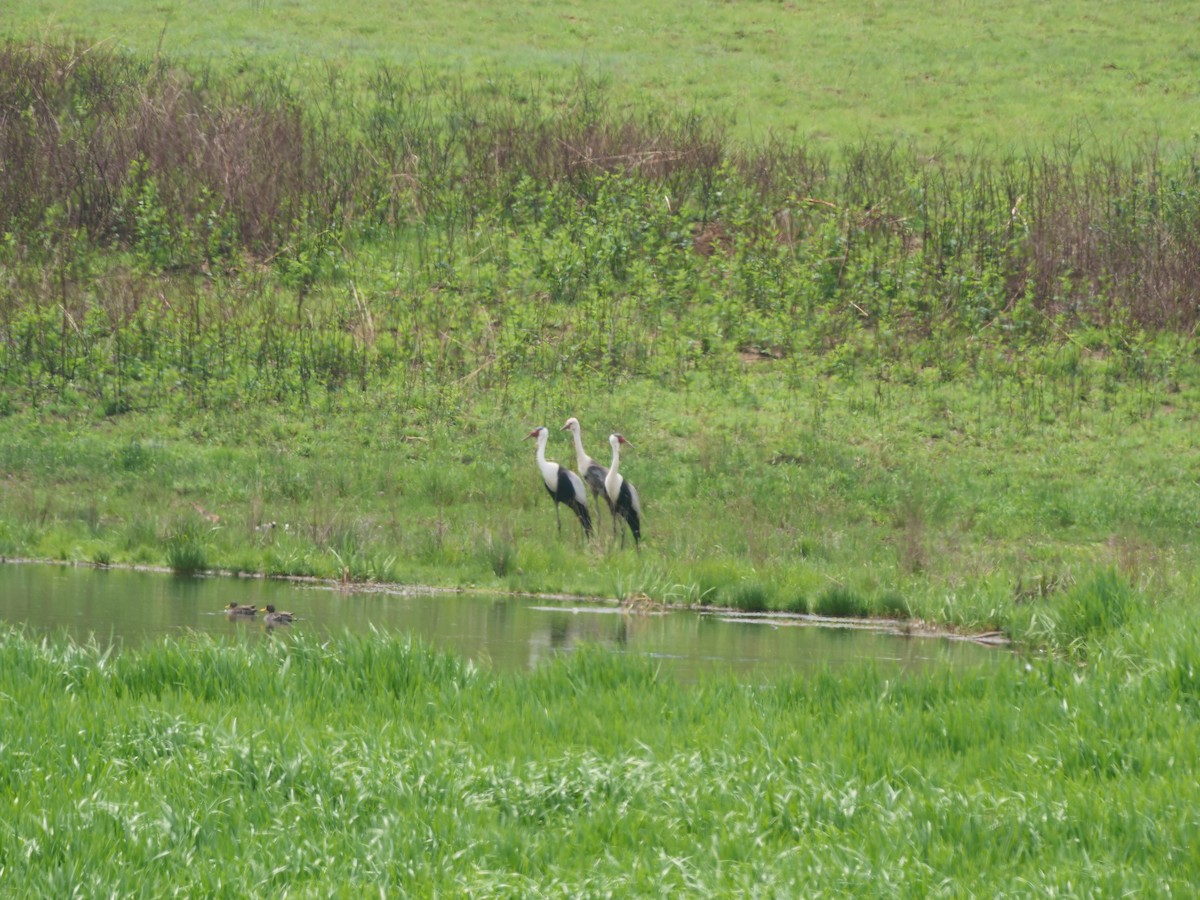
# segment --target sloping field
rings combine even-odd
[[[49,37],[75,36],[229,69],[271,64],[317,91],[344,71],[378,63],[418,67],[432,74],[459,73],[471,84],[494,77],[559,80],[579,66],[608,80],[628,105],[659,104],[715,115],[743,139],[764,139],[769,133],[835,143],[870,135],[938,147],[1037,145],[1065,136],[1108,144],[1162,137],[1169,142],[1192,142],[1200,115],[1200,49],[1194,5],[1176,0],[1161,3],[1013,2],[944,3],[933,0],[886,4],[853,0],[643,3],[627,1],[505,4],[483,0],[381,4],[356,0],[306,3],[275,0],[217,0],[207,4],[20,0],[7,9],[0,34]]]

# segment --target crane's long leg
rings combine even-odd
[[[559,504],[556,500],[555,505],[556,518],[558,525],[558,531],[561,536],[561,519],[559,509]]]

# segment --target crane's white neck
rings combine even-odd
[[[552,492],[556,488],[559,468],[557,463],[547,461],[545,454],[549,433],[544,426],[539,432],[537,438],[537,445],[536,462],[547,486]]]
[[[605,479],[605,489],[610,499],[615,503],[618,497],[623,479],[618,470],[620,453],[619,448],[620,442],[617,436],[614,434],[609,437],[609,442],[612,449],[612,457],[611,464]]]
[[[576,422],[571,429],[577,458],[577,465],[580,472],[585,472],[592,461],[584,450],[582,443],[580,426]]]

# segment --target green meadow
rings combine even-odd
[[[772,135],[834,145],[866,135],[918,143],[947,152],[972,152],[980,146],[1044,145],[1069,134],[1106,145],[1157,139],[1193,143],[1200,104],[1194,75],[1199,53],[1192,39],[1194,9],[1184,1],[1097,4],[1077,0],[1049,5],[1006,0],[972,3],[781,2],[774,0],[735,3],[700,0],[669,4],[572,2],[502,5],[486,2],[412,2],[390,7],[354,0],[336,4],[239,0],[195,4],[18,0],[0,27],[6,33],[45,39],[81,36],[90,43],[148,55],[157,53],[234,72],[269,65],[301,89],[315,92],[381,64],[419,70],[424,77],[454,76],[474,85],[516,78],[525,85],[561,81],[565,72],[580,66],[605,78],[625,109],[654,104],[713,116],[746,140],[761,141]]]
[[[198,894],[767,895],[1168,894],[1195,884],[1197,591],[1200,190],[1189,8],[1182,4],[934,5],[707,3],[679,6],[305,5],[258,2],[194,7],[18,3],[0,30],[0,556],[210,572],[560,593],[646,603],[881,617],[1012,638],[1012,658],[986,671],[885,676],[869,667],[755,684],[677,685],[648,662],[587,650],[526,675],[499,675],[386,633],[318,642],[302,632],[247,646],[186,639],[126,652],[13,630],[0,634],[0,771],[13,802],[0,819],[0,892],[54,896]],[[590,455],[607,464],[610,432],[630,439],[620,464],[643,498],[643,547],[613,540],[607,510],[589,541],[566,512],[560,535],[526,434],[548,425],[550,458],[574,464],[564,420],[575,415]]]

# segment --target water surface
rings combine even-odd
[[[159,573],[34,564],[4,564],[0,566],[0,621],[25,626],[37,635],[65,631],[78,640],[92,636],[127,647],[193,631],[234,640],[259,640],[269,635],[261,618],[229,620],[221,611],[232,601],[293,611],[298,619],[291,627],[325,635],[376,630],[417,634],[431,643],[498,670],[525,671],[557,653],[568,652],[582,642],[600,644],[659,659],[684,678],[693,679],[708,671],[728,670],[751,676],[850,664],[869,659],[900,670],[929,665],[974,666],[1007,658],[1003,651],[960,640],[898,635],[851,628],[809,627],[806,619],[734,616],[681,611],[650,613],[622,609],[620,605],[499,595],[392,590],[348,591],[329,586],[273,580],[219,577],[188,578]]]

